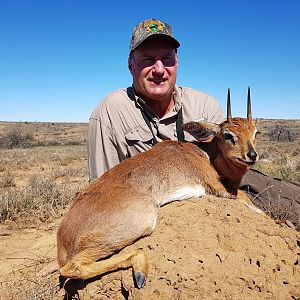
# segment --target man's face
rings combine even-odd
[[[140,46],[134,50],[129,60],[129,69],[133,77],[133,84],[137,94],[146,100],[148,99],[161,101],[170,99],[173,92],[176,80],[178,65],[178,57],[175,50],[167,40],[159,38],[152,38],[154,39],[147,40]]]

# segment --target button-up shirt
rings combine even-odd
[[[153,145],[153,133],[158,142],[165,140],[177,140],[176,121],[178,112],[182,107],[182,115],[183,123],[203,119],[208,122],[219,124],[224,120],[222,109],[216,100],[212,97],[199,91],[189,88],[175,86],[173,97],[175,105],[171,111],[161,118],[158,118],[142,99],[135,95],[132,87],[121,89],[111,93],[104,98],[97,106],[90,117],[88,139],[88,154],[89,174],[90,180],[97,178],[123,160],[133,156],[138,153],[150,149]],[[145,121],[141,111],[141,109],[145,110],[149,119],[152,132]],[[189,134],[185,133],[185,140],[194,140]]]

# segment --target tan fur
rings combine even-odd
[[[122,254],[115,254],[120,250],[133,243],[138,239],[151,234],[155,227],[159,206],[172,201],[188,199],[196,195],[208,194],[223,197],[233,197],[232,193],[227,192],[233,188],[221,184],[221,179],[212,162],[217,153],[221,150],[227,157],[229,162],[237,164],[236,157],[246,158],[249,142],[253,145],[253,140],[255,127],[253,123],[245,119],[240,119],[232,123],[223,123],[220,127],[220,132],[216,134],[210,143],[206,144],[206,153],[195,144],[186,142],[168,141],[161,142],[149,150],[124,161],[108,171],[77,194],[72,206],[63,219],[57,233],[58,251],[58,259],[61,275],[66,277],[87,279],[116,269],[132,267],[136,276],[137,284],[140,289],[144,284],[144,280],[148,272],[148,266],[145,254],[141,249],[134,252]],[[225,128],[235,133],[239,141],[232,145],[222,137],[222,132]],[[247,166],[240,165],[246,172]]]
[[[231,147],[223,138],[220,144],[220,148],[224,156],[229,159],[234,159],[238,157],[246,159],[249,148],[249,144],[255,148],[255,137],[254,133],[256,129],[256,127],[253,121],[241,118],[233,118],[230,123],[224,122],[222,126],[223,130],[226,129],[235,133],[238,138],[238,142],[236,143],[235,147]]]

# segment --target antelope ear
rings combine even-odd
[[[196,122],[192,121],[187,123],[183,125],[183,130],[187,132],[193,136],[197,141],[204,142],[210,142],[219,132],[219,126],[216,124],[205,122]]]

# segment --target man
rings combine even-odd
[[[222,110],[214,98],[201,92],[188,88],[176,86],[176,80],[178,65],[178,57],[177,50],[180,44],[173,35],[172,28],[166,23],[159,20],[150,19],[140,23],[134,28],[130,46],[130,52],[128,62],[128,67],[133,77],[133,85],[126,89],[121,89],[106,96],[98,105],[91,116],[89,126],[88,150],[89,158],[89,169],[90,181],[96,178],[123,160],[140,152],[150,149],[154,144],[163,140],[193,140],[187,133],[183,134],[181,125],[189,121],[201,119],[214,123],[221,123],[224,119]],[[258,172],[250,171],[246,174],[243,186],[264,205],[270,195],[271,189],[274,197],[284,189],[284,195],[287,199],[286,205],[293,204],[300,212],[300,203],[299,196],[300,188],[288,183],[287,186]],[[229,168],[226,162],[221,155],[214,161],[220,174],[230,174],[232,178],[239,175],[240,169]]]
[[[215,99],[200,92],[191,89],[176,86],[176,80],[178,65],[177,47],[181,44],[173,37],[171,27],[167,24],[157,20],[148,20],[139,24],[135,29],[131,43],[128,64],[129,69],[133,77],[133,86],[126,89],[122,89],[114,92],[105,97],[98,105],[90,118],[89,131],[89,163],[90,179],[92,180],[98,177],[107,170],[126,158],[130,157],[139,152],[150,149],[155,142],[159,142],[166,139],[177,140],[176,121],[181,115],[184,122],[204,118],[211,122],[218,123],[223,122],[223,112]]]

